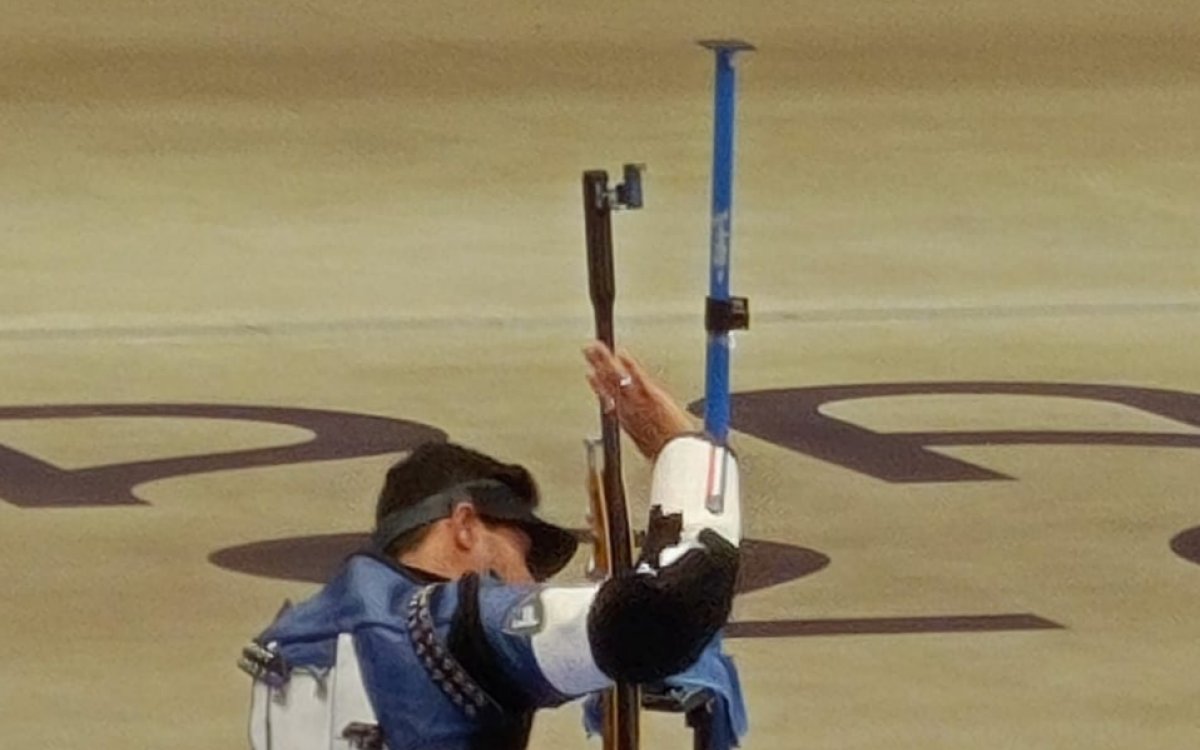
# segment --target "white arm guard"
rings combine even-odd
[[[650,501],[652,506],[659,506],[663,515],[681,514],[682,526],[679,544],[664,549],[657,562],[660,568],[670,564],[686,551],[697,547],[699,532],[708,527],[736,547],[741,539],[739,473],[736,459],[727,447],[717,445],[703,435],[685,435],[672,440],[663,448],[654,467]]]

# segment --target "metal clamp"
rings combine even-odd
[[[290,672],[290,667],[281,654],[257,642],[252,642],[242,650],[242,656],[238,661],[238,667],[255,679],[263,682],[273,688],[281,688],[288,680]]]
[[[346,726],[342,733],[342,738],[347,740],[350,746],[358,750],[385,750],[385,746],[382,731],[379,725],[359,722],[352,722]]]
[[[623,166],[623,182],[611,189],[598,189],[595,198],[597,208],[613,210],[628,209],[638,209],[643,207],[642,176],[646,165],[638,163],[628,163]]]
[[[744,297],[734,297],[724,300],[706,297],[705,324],[706,330],[711,333],[726,333],[730,331],[748,329],[750,320],[749,301]]]

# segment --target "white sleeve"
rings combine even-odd
[[[611,679],[601,671],[594,660],[588,634],[588,616],[599,587],[592,585],[584,587],[549,587],[542,590],[539,598],[545,625],[531,637],[531,646],[539,668],[546,680],[563,695],[577,696],[603,689],[611,685]]]

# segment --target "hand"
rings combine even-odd
[[[584,349],[585,357],[591,368],[587,380],[592,389],[600,398],[606,413],[615,411],[621,426],[643,455],[652,460],[671,439],[680,435],[699,431],[698,424],[668,392],[648,374],[634,358],[623,350],[615,356],[603,342],[595,341]]]

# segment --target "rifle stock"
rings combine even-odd
[[[593,550],[587,573],[588,577],[593,580],[603,580],[611,574],[611,563],[608,551],[608,540],[607,536],[608,520],[603,488],[602,457],[598,454],[602,446],[601,441],[587,438],[584,442],[587,459],[587,492],[589,500],[588,524],[593,537]]]

